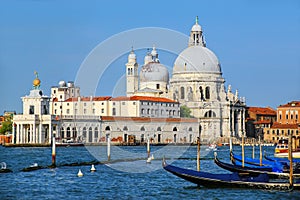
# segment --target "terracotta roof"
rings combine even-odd
[[[272,115],[276,116],[276,111],[273,109],[269,107],[264,108],[262,107],[248,107],[248,111],[256,114],[263,115]]]
[[[120,97],[112,98],[112,101],[144,101],[161,102],[174,103],[178,103],[178,102],[167,98],[159,97],[143,96],[139,96],[123,97],[122,96]]]
[[[111,97],[109,96],[105,96],[101,97],[92,97],[92,100],[91,97],[80,97],[80,101],[92,101],[90,100],[95,101],[106,101],[111,99]],[[73,98],[66,99],[65,102],[73,102],[78,101],[78,97],[71,97]]]
[[[299,126],[299,124],[281,124],[277,122],[274,122],[271,128],[275,128],[286,129],[297,129]]]
[[[101,116],[101,119],[104,121],[129,121],[146,122],[175,122],[179,123],[180,122],[185,123],[189,122],[194,123],[198,122],[198,119],[194,118],[158,118],[140,117],[119,117],[105,116]]]
[[[281,105],[277,108],[284,107],[300,107],[300,101],[293,101],[286,104],[282,105]]]
[[[167,98],[159,97],[141,96],[133,96],[129,97],[123,96],[113,98],[109,96],[105,96],[103,97],[92,97],[92,101],[110,101],[108,100],[115,101],[144,101],[161,102],[174,103],[178,103],[178,102]],[[74,97],[64,100],[67,102],[71,102],[78,101],[78,97]],[[80,101],[91,101],[91,97],[80,97]]]

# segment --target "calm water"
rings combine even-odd
[[[45,169],[29,172],[22,172],[21,169],[27,167],[33,163],[37,163],[42,166],[47,166],[51,164],[51,148],[5,148],[0,145],[0,162],[5,162],[8,168],[12,169],[14,173],[0,174],[0,199],[99,199],[191,199],[300,199],[300,193],[299,191],[287,192],[256,190],[238,189],[215,189],[199,188],[193,184],[176,177],[162,169],[161,164],[161,160],[153,160],[151,164],[146,164],[146,160],[140,160],[128,162],[121,162],[105,165],[96,165],[97,172],[90,172],[91,166],[76,166],[72,167],[60,166],[67,163],[82,162],[88,162],[97,159],[102,161],[106,160],[106,147],[95,146],[91,147],[61,147],[57,148],[57,163],[58,167],[54,169]],[[175,146],[159,147],[151,147],[151,151],[155,158],[169,157],[168,162],[178,166],[195,169],[196,165],[196,147],[187,147]],[[140,147],[112,147],[111,152],[111,160],[131,158],[142,158],[146,157],[146,147],[138,146]],[[201,154],[201,170],[212,172],[227,172],[217,167],[213,162],[213,152],[208,150],[202,149]],[[228,147],[222,147],[218,149],[218,156],[224,160],[229,162],[229,154]],[[252,156],[252,147],[246,147],[246,152],[247,156]],[[271,153],[274,151],[274,147],[264,147],[264,150]],[[76,177],[79,169],[84,173],[84,177]],[[240,151],[240,147],[234,147],[235,152]]]

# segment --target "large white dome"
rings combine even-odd
[[[168,82],[169,80],[169,74],[167,68],[163,65],[159,63],[155,62],[150,62],[142,67],[140,73],[140,82],[146,82],[159,81]]]
[[[217,57],[216,56],[212,51],[205,47],[201,46],[190,46],[179,54],[174,64],[173,71],[173,73],[184,72],[200,72],[217,73],[221,73],[221,69],[220,64]]]

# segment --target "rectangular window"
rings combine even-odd
[[[84,106],[86,106],[86,103],[84,103]]]
[[[156,84],[156,89],[160,89],[160,84]]]
[[[133,105],[136,105],[136,102],[133,102]]]
[[[102,107],[101,112],[102,113],[104,113],[104,109]]]
[[[29,112],[29,114],[34,114],[34,106],[32,105],[30,105]]]
[[[57,114],[57,110],[55,108],[54,113],[55,114]]]
[[[116,108],[113,108],[112,111],[112,115],[115,116],[116,114]]]
[[[122,105],[125,105],[125,102],[122,102]]]
[[[87,113],[85,108],[84,110],[84,114],[86,114]]]
[[[67,114],[70,114],[70,109],[67,109],[66,113],[67,111]]]
[[[92,110],[93,114],[95,114],[95,109]]]
[[[77,108],[76,110],[75,108],[75,114],[79,113],[78,112]]]

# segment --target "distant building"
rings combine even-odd
[[[277,121],[276,120],[276,110],[273,109],[269,107],[247,107],[246,110],[246,133],[247,137],[258,138],[259,134],[263,140],[263,129],[267,127],[271,127],[272,123]]]
[[[280,140],[278,139],[287,138],[291,133],[295,139],[296,137],[296,146],[300,148],[300,134],[299,136],[300,130],[300,121],[299,117],[300,111],[300,101],[293,101],[286,104],[278,106],[277,109],[277,121],[273,123],[271,127],[266,127],[264,130],[264,141],[276,143]]]

